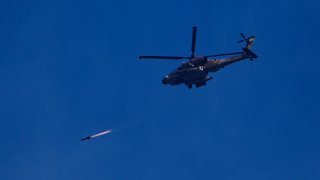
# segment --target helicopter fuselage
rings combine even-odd
[[[189,61],[187,62],[182,63],[179,67],[167,75],[163,78],[162,83],[165,84],[174,85],[185,84],[190,88],[191,88],[193,84],[197,86],[195,87],[200,87],[206,85],[206,82],[212,79],[212,78],[208,76],[209,71],[210,72],[215,72],[228,65],[247,58],[245,55],[238,55],[240,56],[236,56],[228,58],[222,59],[208,60],[204,57],[195,57]]]

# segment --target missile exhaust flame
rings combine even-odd
[[[104,135],[105,134],[111,133],[112,131],[113,130],[109,130],[102,132],[92,136],[90,137],[93,138]]]
[[[80,141],[87,140],[101,136],[112,132],[112,130],[108,130],[104,131],[100,133],[90,136],[80,139],[82,140]]]

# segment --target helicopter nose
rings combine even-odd
[[[165,76],[162,81],[162,84],[166,85],[167,84],[168,76]]]

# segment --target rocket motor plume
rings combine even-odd
[[[81,139],[82,140],[80,141],[87,140],[98,137],[99,136],[101,136],[112,132],[112,130],[107,130],[105,131],[104,131],[100,133],[90,136],[89,136],[85,138]]]
[[[112,132],[112,130],[108,130],[103,132],[90,136],[92,138],[93,138],[103,135],[107,134]]]

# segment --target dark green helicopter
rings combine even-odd
[[[252,46],[256,36],[245,37],[241,32],[240,34],[243,39],[237,42],[246,42],[246,46],[242,50],[244,51],[240,52],[228,53],[203,56],[194,56],[196,41],[197,26],[193,26],[191,52],[191,56],[187,57],[179,56],[139,56],[139,59],[156,59],[177,60],[188,59],[188,61],[184,62],[176,69],[164,77],[162,81],[163,84],[178,85],[184,83],[190,90],[194,84],[197,88],[206,85],[206,82],[212,79],[212,77],[208,76],[208,72],[215,72],[224,67],[233,63],[246,59],[252,60],[259,57],[255,53],[250,50]],[[219,59],[209,59],[209,58],[221,56],[226,56],[228,55],[236,55],[227,58]]]

